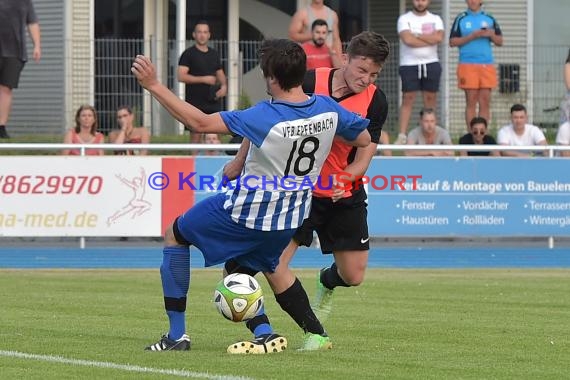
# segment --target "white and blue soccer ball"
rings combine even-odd
[[[263,306],[264,299],[261,287],[255,278],[246,274],[239,273],[235,273],[227,276],[217,284],[214,294],[214,303],[217,310],[227,319],[236,322],[246,321],[254,317]]]

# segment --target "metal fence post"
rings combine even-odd
[[[553,236],[549,236],[548,239],[548,247],[549,249],[553,249],[554,247],[554,238]],[[554,156],[554,150],[551,146],[549,149],[549,158],[553,158]]]

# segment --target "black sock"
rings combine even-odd
[[[320,279],[322,284],[327,288],[333,290],[336,286],[346,287],[350,287],[350,285],[346,284],[338,274],[338,269],[335,262],[330,267],[321,272]]]
[[[292,286],[280,294],[275,295],[276,300],[283,310],[288,313],[299,326],[306,332],[323,335],[325,330],[311,308],[307,294],[300,281],[296,278]]]

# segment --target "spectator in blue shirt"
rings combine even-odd
[[[450,47],[459,47],[459,62],[457,70],[458,87],[465,91],[466,103],[465,118],[467,129],[471,120],[477,115],[490,121],[490,106],[491,92],[497,85],[497,74],[495,69],[491,43],[502,47],[503,39],[501,28],[494,17],[481,9],[482,5],[482,0],[466,0],[468,9],[457,16],[454,21],[450,35]]]

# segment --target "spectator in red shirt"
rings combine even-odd
[[[307,70],[309,70],[321,67],[327,67],[332,68],[341,66],[339,55],[332,51],[325,42],[328,34],[328,26],[326,21],[322,19],[316,19],[312,24],[311,32],[312,34],[312,40],[301,44],[307,56]]]

